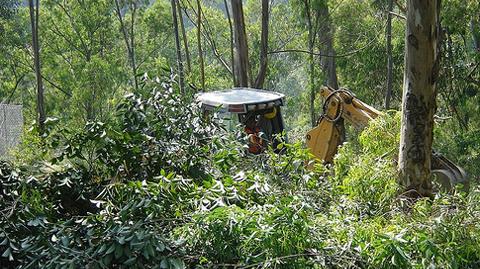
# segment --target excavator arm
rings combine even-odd
[[[380,115],[379,111],[358,99],[354,94],[345,89],[335,90],[328,87],[323,87],[319,93],[326,99],[323,105],[323,113],[317,122],[317,126],[308,132],[306,136],[306,142],[307,146],[315,157],[327,163],[332,163],[338,148],[344,141],[345,134],[344,121],[345,121],[360,129],[366,127],[370,120],[374,119]],[[438,181],[442,187],[448,190],[458,183],[463,183],[468,189],[468,183],[467,176],[464,170],[445,157],[435,152],[432,155],[432,173],[436,175]]]

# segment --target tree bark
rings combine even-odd
[[[260,64],[258,73],[254,83],[254,88],[263,88],[267,70],[268,62],[267,54],[268,52],[268,42],[269,20],[269,0],[262,0],[262,24],[261,37],[260,60]]]
[[[243,87],[249,87],[249,78],[248,49],[247,38],[245,28],[242,0],[231,0],[233,21],[234,23],[234,29],[235,51],[235,66],[236,86]]]
[[[200,0],[197,0],[197,8],[198,12],[197,21],[197,39],[199,58],[200,70],[201,88],[205,90],[205,80],[204,61],[202,48],[201,39],[201,31],[202,19],[201,15],[202,13],[201,4]]]
[[[392,91],[393,81],[393,65],[392,48],[392,44],[391,40],[392,36],[392,13],[391,13],[393,9],[393,0],[389,0],[388,8],[387,21],[386,35],[387,49],[387,85],[385,95],[384,106],[387,111],[390,107],[390,103]]]
[[[320,19],[324,22],[319,32],[319,39],[320,53],[322,54],[332,56],[330,57],[324,57],[326,56],[320,58],[321,66],[323,71],[326,76],[326,84],[334,89],[338,89],[338,79],[336,69],[336,63],[335,50],[333,46],[333,41],[334,35],[329,12],[327,5],[323,5],[319,11]]]
[[[315,109],[315,96],[316,98],[315,89],[315,70],[314,53],[313,53],[315,42],[315,38],[316,34],[314,33],[312,8],[310,5],[310,1],[304,0],[305,9],[307,18],[308,38],[309,65],[309,71],[310,101],[310,111],[311,125],[313,128],[316,124]]]
[[[180,4],[180,0],[176,0],[176,3],[178,14],[180,25],[181,30],[182,34],[182,38],[185,51],[185,55],[187,67],[187,72],[190,73],[191,71],[191,67],[190,54],[189,50],[188,41],[185,29],[183,20],[182,11]]]
[[[44,129],[44,124],[46,119],[46,115],[44,107],[44,93],[42,77],[41,72],[41,66],[39,48],[38,28],[39,16],[39,0],[36,0],[35,7],[33,1],[34,0],[29,0],[30,19],[32,31],[32,44],[34,56],[34,62],[36,78],[37,86],[37,105],[38,121],[40,132],[43,133]]]
[[[173,28],[175,40],[176,48],[177,59],[178,71],[179,83],[180,91],[184,93],[185,93],[184,84],[184,78],[183,63],[181,51],[181,47],[178,29],[178,20],[176,12],[176,0],[171,0],[172,17],[173,21]]]
[[[234,57],[235,59],[234,52],[234,35],[232,22],[229,9],[227,2],[227,0],[224,0],[224,2],[227,18],[229,24],[230,36],[230,49],[231,59],[232,79],[233,85],[238,85],[236,84],[235,67],[235,62]]]
[[[407,9],[406,49],[403,92],[402,107],[401,136],[399,154],[399,165],[400,183],[405,191],[405,195],[411,197],[432,196],[431,169],[431,160],[434,122],[433,118],[436,108],[436,84],[439,68],[438,38],[439,34],[439,20],[440,0],[407,0]]]

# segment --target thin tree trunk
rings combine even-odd
[[[134,81],[135,90],[139,89],[138,88],[137,68],[136,64],[135,47],[135,37],[134,33],[135,19],[137,7],[135,2],[132,2],[132,11],[131,20],[130,35],[131,61],[132,66],[132,70]]]
[[[33,1],[34,0],[29,0],[29,5],[30,17],[32,32],[32,44],[34,56],[34,62],[36,78],[37,86],[37,105],[38,121],[40,132],[43,133],[44,129],[44,125],[46,117],[44,106],[44,93],[42,77],[41,72],[41,66],[39,48],[38,28],[39,16],[39,0],[36,0],[35,7]]]
[[[311,124],[313,128],[316,124],[315,111],[315,83],[315,70],[314,55],[313,53],[315,41],[315,36],[313,27],[311,10],[310,1],[304,0],[305,8],[307,17],[308,37],[309,64],[310,90],[310,110]]]
[[[392,44],[391,40],[392,36],[392,15],[391,13],[393,9],[393,0],[389,0],[388,8],[387,23],[386,33],[387,51],[387,86],[385,95],[384,106],[387,111],[390,107],[390,103],[392,91],[393,79],[393,67],[392,48]]]
[[[319,35],[320,35],[319,39],[320,53],[322,54],[332,56],[330,57],[321,57],[321,65],[324,72],[326,76],[326,84],[334,89],[338,89],[338,79],[336,69],[336,63],[335,50],[333,46],[333,42],[334,36],[333,29],[329,13],[328,6],[324,5],[322,9],[318,12],[320,17],[324,23],[320,28]]]
[[[237,84],[234,86],[248,87],[249,83],[249,79],[248,50],[247,39],[245,29],[242,0],[231,0],[232,9],[234,26],[235,48],[236,48],[235,55],[235,72],[236,80]]]
[[[171,0],[172,17],[173,21],[173,28],[175,40],[176,48],[177,59],[178,71],[179,83],[180,91],[184,93],[185,93],[184,84],[184,77],[183,64],[181,51],[181,47],[178,29],[178,21],[176,11],[176,0]]]
[[[436,91],[435,87],[438,76],[439,66],[438,40],[439,32],[439,20],[440,0],[407,0],[407,9],[406,49],[402,106],[401,136],[399,154],[399,161],[400,183],[405,191],[405,195],[410,197],[427,196],[432,196],[431,169],[431,160],[434,122],[433,118],[436,108]]]
[[[472,18],[470,21],[470,29],[472,33],[473,44],[474,50],[479,51],[480,51],[480,33],[479,21]]]
[[[226,11],[227,19],[229,24],[230,36],[230,49],[231,59],[232,77],[233,85],[237,85],[236,80],[235,72],[234,49],[234,33],[233,29],[232,22],[229,9],[227,2],[227,0],[224,0],[224,3]]]
[[[132,24],[130,30],[130,39],[129,39],[126,26],[122,16],[121,11],[120,5],[118,0],[115,0],[115,3],[116,11],[120,24],[121,29],[124,39],[127,50],[128,57],[128,61],[130,62],[131,69],[133,81],[135,89],[136,91],[138,88],[137,72],[137,68],[136,66],[134,48],[133,49],[134,43],[134,27],[135,13],[136,5],[134,8],[132,12],[132,18],[131,22]]]
[[[263,88],[267,70],[268,62],[267,54],[268,52],[268,41],[269,19],[269,0],[262,0],[262,24],[261,37],[260,60],[260,65],[259,69],[258,74],[255,80],[254,85],[255,88]]]
[[[201,37],[201,31],[202,19],[201,15],[202,13],[200,0],[197,0],[197,15],[198,13],[197,20],[197,39],[199,58],[200,70],[201,88],[205,90],[205,77],[203,52],[202,48]]]
[[[180,4],[180,0],[176,0],[176,3],[178,14],[180,25],[181,30],[182,34],[183,43],[185,51],[185,55],[187,66],[187,72],[190,73],[191,71],[191,65],[190,54],[189,50],[188,41],[184,25],[182,11]]]

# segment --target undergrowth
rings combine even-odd
[[[311,154],[300,143],[279,145],[283,154],[277,154],[271,149],[259,156],[246,154],[241,143],[224,131],[220,124],[204,118],[197,104],[180,93],[172,81],[147,80],[143,86],[143,94],[125,96],[113,121],[88,123],[82,130],[70,130],[57,127],[41,143],[27,135],[25,145],[44,147],[41,155],[30,148],[13,163],[0,162],[0,267],[5,268],[478,268],[480,259],[480,190],[474,185],[468,194],[457,192],[437,194],[434,200],[426,199],[411,204],[398,198],[395,157],[399,138],[399,113],[383,114],[361,133],[357,144],[347,143],[340,148],[333,168],[312,162]]]

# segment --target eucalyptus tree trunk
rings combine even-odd
[[[180,29],[181,29],[183,43],[185,51],[185,55],[187,67],[187,73],[190,73],[191,71],[191,65],[190,54],[189,50],[188,41],[187,37],[183,20],[182,9],[181,10],[180,0],[176,0],[176,5],[178,13],[178,17],[180,25]]]
[[[338,78],[336,70],[335,50],[333,44],[334,34],[331,20],[328,8],[328,5],[323,5],[319,11],[319,16],[323,23],[320,25],[319,36],[319,41],[320,53],[325,56],[321,56],[320,60],[322,69],[326,77],[326,84],[334,89],[338,89]]]
[[[173,21],[173,28],[175,40],[176,48],[177,59],[178,71],[179,81],[180,91],[184,93],[185,93],[184,84],[184,77],[183,64],[181,51],[181,47],[178,29],[178,19],[176,11],[176,0],[171,0],[172,17]]]
[[[387,85],[385,95],[384,106],[387,111],[390,107],[390,103],[392,91],[393,79],[393,69],[392,46],[392,41],[391,43],[392,35],[392,13],[391,13],[393,9],[393,0],[389,0],[388,6],[387,23],[386,33],[387,51]]]
[[[407,9],[406,49],[402,106],[401,136],[399,154],[399,165],[400,183],[405,191],[405,195],[410,197],[427,196],[432,196],[431,169],[431,162],[433,131],[433,118],[436,108],[436,84],[439,68],[438,38],[439,34],[439,20],[440,0],[407,0]]]
[[[307,23],[308,33],[308,40],[309,62],[309,75],[310,97],[310,111],[311,125],[313,128],[316,124],[315,113],[315,105],[314,107],[316,94],[315,87],[315,72],[314,51],[313,53],[315,42],[315,38],[316,36],[313,24],[313,15],[312,8],[309,1],[303,0],[305,7]]]
[[[224,2],[227,18],[229,24],[230,36],[230,45],[231,63],[232,77],[233,85],[237,85],[236,80],[235,71],[235,67],[234,44],[234,34],[232,22],[229,9],[227,2],[227,0],[224,0]]]
[[[258,74],[255,80],[254,85],[255,88],[263,88],[267,70],[268,62],[267,54],[268,52],[268,42],[269,20],[269,0],[262,0],[262,18],[261,25],[262,23],[261,32],[261,36],[260,59],[260,64]]]
[[[244,87],[248,87],[249,82],[249,78],[248,49],[247,38],[245,30],[245,24],[244,20],[242,0],[231,0],[232,9],[232,13],[234,28],[235,52],[234,63],[235,61],[235,66],[236,86]]]
[[[201,4],[200,0],[197,0],[197,10],[198,15],[197,20],[197,41],[199,57],[200,70],[201,86],[202,89],[205,89],[205,80],[204,65],[204,61],[202,48],[201,37],[201,31],[202,19],[201,14],[202,16]]]
[[[40,132],[44,132],[44,124],[46,120],[46,115],[44,107],[44,93],[42,77],[41,72],[41,67],[39,47],[38,27],[39,17],[39,0],[36,0],[35,6],[33,0],[29,0],[29,9],[30,19],[32,31],[32,45],[34,57],[34,63],[37,86],[37,105],[38,121]]]

